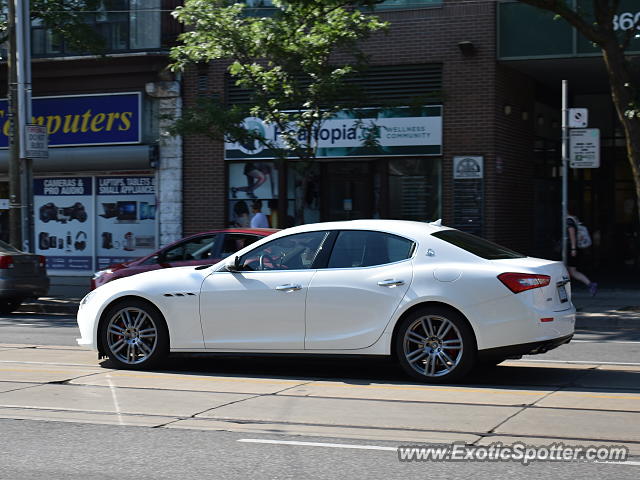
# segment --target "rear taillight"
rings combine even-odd
[[[2,255],[4,256],[0,256],[0,269],[4,269],[13,268],[14,266],[14,261],[12,256],[10,255]]]
[[[502,283],[514,293],[519,293],[528,290],[543,287],[549,285],[551,280],[550,276],[544,275],[517,273],[503,273],[497,277]]]
[[[41,268],[45,268],[46,266],[46,260],[45,256],[38,256],[39,267]]]

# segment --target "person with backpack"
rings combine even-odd
[[[580,249],[588,248],[592,243],[588,230],[579,220],[577,217],[569,213],[567,217],[568,244],[567,249],[567,267],[570,277],[574,278],[579,281],[585,284],[589,290],[591,296],[595,296],[598,289],[598,283],[592,281],[584,274],[577,270],[581,262],[582,256]]]

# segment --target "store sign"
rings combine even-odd
[[[325,121],[313,134],[313,142],[317,144],[317,158],[326,158],[413,155],[442,155],[442,106],[426,106],[418,109],[406,107],[388,109],[364,109],[354,113],[341,112],[334,118]],[[225,143],[225,156],[226,160],[243,159],[276,159],[276,151],[265,146],[263,142],[255,140],[247,143]],[[246,129],[254,131],[264,138],[269,146],[286,149],[282,131],[275,126],[255,117],[248,117],[244,123]],[[287,132],[296,136],[299,142],[306,142],[306,134],[291,124]]]
[[[483,156],[454,156],[453,161],[454,179],[483,179]]]
[[[97,239],[97,270],[103,269],[112,264],[119,263],[150,254],[157,249],[156,234],[156,201],[155,178],[151,176],[127,176],[125,177],[96,177]]]
[[[53,271],[91,272],[93,268],[91,244],[93,246],[93,222],[94,218],[92,177],[57,177],[34,180],[34,200],[36,253],[46,257],[47,269]]]
[[[37,97],[32,99],[32,108],[33,114],[31,123],[46,127],[50,147],[95,145],[126,144],[141,143],[141,93],[125,93],[121,94],[89,95],[54,97]],[[0,100],[0,148],[8,148],[9,121],[7,100]]]

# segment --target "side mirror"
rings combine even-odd
[[[240,258],[239,256],[235,256],[234,261],[233,263],[229,263],[225,266],[229,272],[237,272],[241,271]]]

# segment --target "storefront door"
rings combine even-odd
[[[322,206],[321,217],[323,221],[335,221],[368,218],[372,218],[374,202],[373,163],[365,160],[360,162],[337,162],[323,163],[321,168],[322,182]]]

